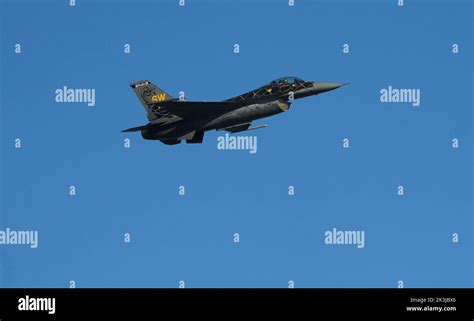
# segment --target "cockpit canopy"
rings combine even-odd
[[[289,76],[287,77],[282,77],[275,80],[274,80],[266,85],[267,86],[278,84],[292,84],[298,82],[304,82],[304,80],[294,77]]]

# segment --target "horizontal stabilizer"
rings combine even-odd
[[[146,128],[150,126],[148,125],[143,125],[145,126],[140,126],[127,129],[120,131],[123,132],[134,132],[141,131],[141,130]]]

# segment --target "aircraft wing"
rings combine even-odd
[[[170,101],[157,102],[157,105],[165,110],[170,113],[180,117],[184,119],[201,115],[207,115],[215,113],[217,115],[222,114],[236,109],[241,106],[237,103],[231,102],[210,102],[188,101]]]

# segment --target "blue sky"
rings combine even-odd
[[[66,1],[1,1],[1,186],[0,230],[38,230],[40,246],[0,245],[0,287],[68,287],[71,279],[80,287],[176,287],[181,279],[189,287],[287,287],[290,279],[299,287],[396,287],[401,279],[406,287],[473,287],[472,123],[473,89],[473,5],[471,1],[406,1],[402,8],[394,1],[297,1],[291,8],[286,1],[186,1],[185,7],[178,7],[178,1],[77,1],[73,8]],[[218,132],[207,132],[203,144],[170,146],[142,139],[139,133],[120,133],[122,129],[146,124],[145,112],[128,83],[148,78],[175,97],[183,89],[188,100],[224,100],[286,74],[314,81],[352,83],[332,92],[295,101],[289,112],[255,122],[269,127],[247,133],[258,137],[258,153],[217,149]],[[380,103],[380,90],[387,87],[421,89],[421,106],[414,107],[407,103]],[[56,103],[54,91],[63,87],[96,89],[96,104],[92,108],[82,103]],[[323,233],[332,229],[365,231],[365,248],[359,249],[353,245],[326,245]],[[342,138],[350,138],[350,149],[342,149]],[[186,196],[177,195],[179,185],[185,185]],[[125,137],[132,141],[129,150],[122,147]],[[452,149],[452,138],[459,138],[459,148]],[[68,195],[70,185],[76,186],[76,196]],[[288,185],[296,187],[294,196],[288,196]],[[23,141],[20,150],[14,147],[16,137]],[[398,185],[404,185],[405,195],[397,195]],[[131,243],[124,243],[124,233],[131,233]],[[459,243],[452,243],[452,233],[459,233]],[[459,44],[459,54],[452,53],[452,44]],[[233,243],[234,233],[240,233],[240,243]],[[351,51],[343,54],[342,45],[348,43]],[[131,45],[130,55],[123,52],[126,43]],[[16,43],[21,44],[21,54],[14,53]],[[240,54],[233,53],[235,43],[240,44]]]

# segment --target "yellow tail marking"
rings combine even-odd
[[[165,93],[161,93],[157,95],[154,95],[151,97],[153,102],[160,102],[165,100],[166,99],[166,95]]]

